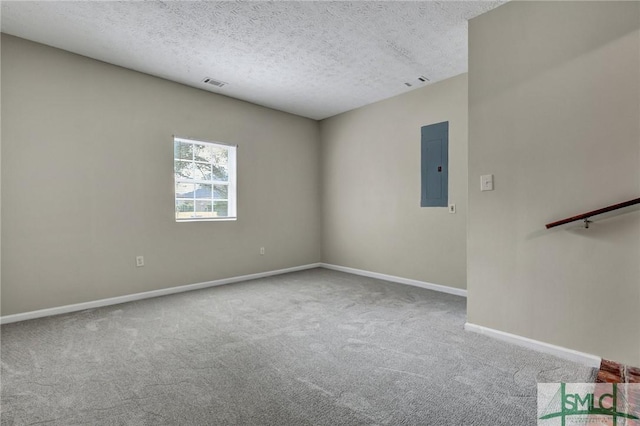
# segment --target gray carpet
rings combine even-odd
[[[595,370],[464,331],[465,298],[323,269],[316,269],[253,281],[2,326],[1,342],[2,382],[1,425],[441,425],[536,425],[536,382],[593,382]]]

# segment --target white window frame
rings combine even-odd
[[[174,215],[177,223],[200,221],[233,221],[237,220],[237,146],[223,143],[175,136],[173,137],[174,155]],[[186,159],[176,158],[175,147],[177,142],[182,143],[207,146],[214,146],[218,148],[226,149],[228,153],[228,180],[226,181],[200,179],[179,177],[175,174],[177,161],[190,161],[194,163],[202,163],[195,160],[195,152],[190,160]],[[194,190],[193,198],[178,197],[177,186],[179,183],[212,185],[211,201],[226,201],[223,199],[214,199],[214,185],[222,185],[227,186],[227,216],[215,217],[208,217],[198,216],[195,207],[197,198]],[[194,211],[192,216],[187,218],[182,218],[178,217],[178,211],[177,202],[192,199],[194,203]]]

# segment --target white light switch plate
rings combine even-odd
[[[456,205],[452,203],[450,205],[449,203],[448,209],[449,213],[454,214],[456,213]]]
[[[490,191],[494,190],[493,178],[493,174],[488,174],[490,175],[482,175],[481,178],[481,191]]]

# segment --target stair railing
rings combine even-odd
[[[631,206],[636,204],[640,204],[640,198],[630,200],[609,206],[571,217],[554,222],[546,224],[546,228],[548,229],[572,222],[577,221],[583,220],[585,228],[589,229],[589,224],[593,222],[590,219],[591,217],[616,210]]]

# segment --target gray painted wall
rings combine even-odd
[[[2,248],[2,315],[10,314],[174,286],[320,262],[320,215],[319,130],[317,122],[169,82],[10,36],[2,35]],[[173,134],[238,144],[238,221],[225,222],[175,223],[173,202]],[[146,267],[135,268],[135,255],[145,255]],[[265,256],[258,255],[260,246],[267,247]]]
[[[512,2],[469,21],[469,194],[468,251],[468,320],[472,323],[640,366],[640,211],[636,210],[593,224],[590,230],[581,229],[579,224],[545,231],[546,223],[640,196],[640,2]],[[479,175],[494,173],[495,191],[479,192]]]
[[[637,196],[640,192],[640,8],[639,3],[513,2],[470,22],[469,156],[467,165],[467,79],[464,75],[325,120],[320,124],[321,139],[316,122],[179,85],[8,36],[2,36],[2,304],[3,315],[320,261],[463,288],[469,275],[469,322],[638,365],[640,365],[640,213],[636,210],[597,223],[588,231],[573,226],[547,232],[543,223]],[[171,134],[217,139],[239,144],[239,218],[238,222],[177,224],[172,219]],[[420,209],[420,126],[450,120],[450,199],[457,204],[458,213],[450,216],[444,208]],[[495,173],[495,192],[479,192],[479,175]],[[147,266],[135,269],[136,254],[144,254]],[[469,201],[468,235],[466,229],[467,185]],[[225,249],[215,249],[218,240],[227,243]],[[260,245],[268,248],[265,256],[258,255]]]
[[[467,74],[450,79],[321,121],[322,158],[323,262],[387,274],[459,288],[466,288],[467,108]],[[449,200],[457,205],[457,214],[449,214],[446,207],[420,207],[421,185],[420,163],[421,126],[449,120]]]

